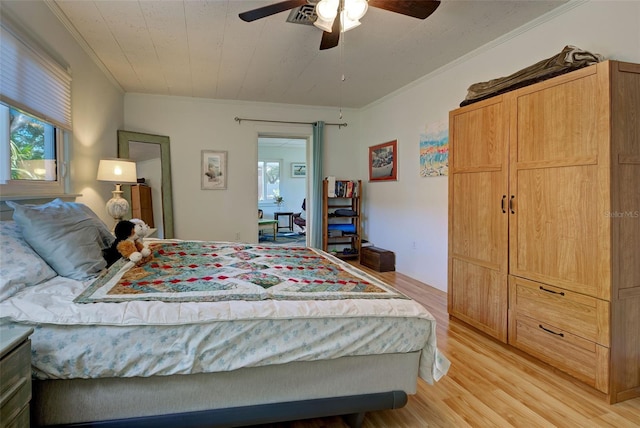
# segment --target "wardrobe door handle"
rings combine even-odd
[[[515,209],[514,211],[513,205],[515,197],[514,195],[511,195],[509,202],[509,208],[511,212],[511,214],[515,214]]]
[[[563,292],[558,292],[553,290],[547,289],[542,286],[540,286],[539,289],[546,292],[554,294],[557,294],[561,296],[563,296],[566,294]]]
[[[545,331],[546,332],[562,337],[564,337],[564,334],[562,333],[558,333],[544,327],[542,326],[544,325],[539,324],[539,328]]]
[[[503,213],[506,213],[505,204],[507,196],[505,195],[502,196],[501,204],[501,208]]]

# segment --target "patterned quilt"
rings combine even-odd
[[[281,247],[219,242],[176,241],[151,243],[152,259],[138,266],[122,258],[75,299],[75,303],[120,302],[136,300],[158,300],[167,302],[249,300],[314,300],[366,298],[407,298],[396,290],[378,280],[322,251],[303,247]]]

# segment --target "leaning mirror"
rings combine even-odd
[[[136,217],[140,217],[148,223],[145,217],[153,220],[153,227],[157,229],[156,237],[166,239],[174,238],[170,149],[170,140],[168,136],[164,136],[135,132],[118,130],[118,157],[131,159],[136,162],[136,167],[139,178],[144,178],[144,184],[133,189],[132,186],[123,186],[124,197],[131,201],[131,208],[130,217],[136,209]],[[139,215],[141,209],[145,214]],[[132,192],[135,198],[132,200]]]

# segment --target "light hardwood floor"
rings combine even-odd
[[[378,273],[358,265],[363,270],[384,280],[426,307],[436,317],[438,347],[452,363],[448,374],[433,386],[419,379],[417,394],[409,397],[408,405],[400,409],[367,413],[362,428],[404,427],[409,428],[436,427],[556,427],[566,428],[607,427],[623,428],[640,427],[640,398],[613,405],[607,404],[601,394],[583,385],[549,366],[492,339],[456,320],[448,318],[446,293],[395,272]],[[347,428],[346,424],[338,416],[262,426],[260,428]]]

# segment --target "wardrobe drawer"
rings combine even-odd
[[[572,334],[609,348],[610,338],[609,320],[610,306],[609,302],[559,288],[540,283],[511,276],[509,282],[509,308],[512,313],[529,317],[554,326]]]
[[[609,385],[608,379],[609,349],[595,343],[574,335],[556,326],[523,316],[515,316],[513,323],[512,335],[510,337],[510,344],[563,371],[593,387],[607,394]]]

